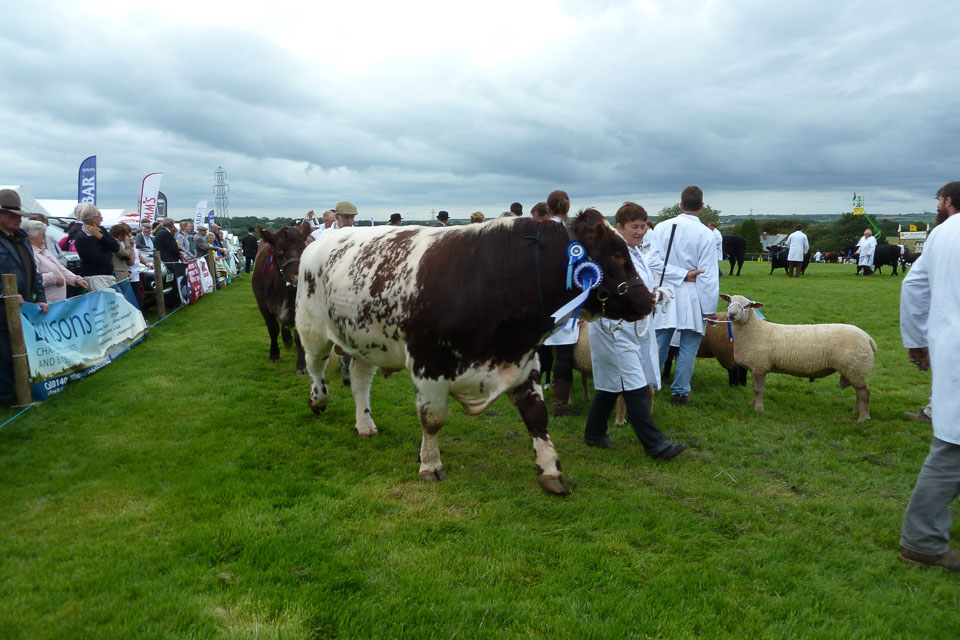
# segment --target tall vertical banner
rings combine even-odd
[[[194,222],[196,226],[204,224],[204,219],[207,209],[207,200],[201,200],[196,204],[195,211],[195,217]]]
[[[78,174],[78,203],[97,205],[97,169],[96,156],[89,156],[81,163]]]
[[[159,190],[163,175],[162,172],[153,172],[144,177],[142,184],[140,201],[139,220],[139,224],[150,224],[156,219],[157,201]]]
[[[166,195],[161,192],[158,192],[157,201],[156,215],[156,219],[161,219],[167,216],[167,208],[168,208]]]
[[[215,210],[210,210],[208,214],[208,225],[210,225],[214,224],[215,220]]]

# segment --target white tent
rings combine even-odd
[[[73,200],[45,199],[38,199],[37,201],[43,208],[48,216],[70,218],[74,218],[74,212],[77,202]]]

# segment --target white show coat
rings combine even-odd
[[[715,228],[711,230],[714,236],[716,244],[717,256],[717,262],[723,262],[722,234],[719,229]]]
[[[932,231],[925,242],[923,253],[904,278],[901,289],[900,320],[903,345],[908,348],[929,347],[932,375],[932,418],[934,435],[941,440],[960,445],[960,395],[957,391],[960,380],[960,368],[956,365],[960,355],[960,280],[956,277],[960,270],[960,215],[954,214]]]
[[[705,330],[704,316],[716,313],[719,290],[719,276],[717,266],[715,241],[711,230],[701,223],[695,214],[685,213],[656,225],[652,233],[650,254],[645,257],[655,271],[656,283],[659,279],[672,228],[675,224],[677,228],[670,255],[663,286],[674,291],[676,298],[663,313],[658,311],[654,320],[656,329],[670,328],[696,331],[702,335]],[[704,270],[693,283],[685,280],[687,272],[696,269]]]
[[[573,344],[577,343],[579,336],[579,331],[577,323],[571,323],[568,320],[561,328],[547,338],[543,344],[546,346],[557,346]],[[558,217],[551,217],[550,221],[556,223],[564,224],[564,221]],[[579,293],[578,289],[575,290]]]
[[[643,337],[638,339],[635,332],[642,333],[647,326],[647,318],[634,323],[624,322],[619,330],[609,335],[602,330],[599,319],[589,324],[589,332],[594,382],[595,389],[616,393],[637,389],[652,384],[656,390],[660,388],[659,356],[652,322]],[[641,279],[652,290],[653,275],[639,249],[631,248],[630,253],[634,265]],[[615,321],[603,319],[603,326],[608,330],[617,325]]]
[[[857,245],[859,250],[858,266],[867,266],[872,267],[874,262],[874,255],[877,244],[877,239],[872,236],[868,238],[862,237]]]
[[[787,260],[795,262],[802,262],[805,254],[809,251],[809,242],[807,236],[800,230],[796,230],[788,236],[786,243],[789,249]]]

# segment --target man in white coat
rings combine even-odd
[[[909,350],[909,360],[923,370],[932,368],[932,410],[933,439],[905,513],[900,544],[900,557],[910,563],[937,566],[953,571],[960,571],[960,551],[949,547],[949,535],[951,526],[950,505],[960,492],[960,397],[956,389],[957,371],[956,362],[960,355],[960,289],[957,284],[960,273],[960,215],[960,182],[946,183],[938,192],[938,214],[946,217],[927,237],[922,256],[914,264],[902,282],[900,313],[902,342]]]
[[[788,265],[787,269],[788,277],[799,277],[801,274],[801,268],[804,257],[809,250],[809,242],[807,237],[802,230],[802,225],[798,224],[794,232],[790,234],[786,240],[786,244],[788,248],[788,255],[787,257]]]
[[[666,361],[674,331],[678,330],[680,341],[672,387],[671,403],[678,406],[690,403],[690,384],[697,352],[705,329],[705,319],[715,319],[719,292],[719,283],[714,236],[710,230],[699,221],[698,214],[703,208],[703,192],[698,186],[688,186],[682,191],[681,204],[682,213],[674,219],[658,223],[652,233],[650,263],[667,264],[664,272],[662,267],[654,271],[655,284],[659,284],[661,272],[665,274],[663,286],[675,291],[676,299],[664,312],[657,312],[654,320],[659,351],[659,363],[661,368]],[[668,261],[667,253],[673,228],[675,231]]]
[[[864,230],[863,235],[857,244],[858,250],[856,254],[858,257],[858,266],[857,273],[863,271],[863,275],[873,275],[874,255],[878,241],[873,236],[872,230],[868,228]]]
[[[660,388],[660,373],[658,353],[649,315],[646,319],[632,323],[614,323],[601,318],[591,323],[589,329],[595,393],[585,429],[584,441],[587,445],[606,449],[613,448],[607,433],[607,425],[618,395],[624,396],[628,417],[636,435],[648,456],[664,460],[674,458],[686,449],[686,445],[673,443],[658,429],[652,418],[647,387]],[[637,203],[625,202],[616,213],[616,227],[627,243],[632,261],[641,279],[659,297],[663,296],[659,289],[654,289],[654,273],[649,267],[640,249],[647,219],[647,212]]]

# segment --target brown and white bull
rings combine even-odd
[[[548,493],[565,493],[561,468],[547,429],[548,415],[542,394],[536,348],[555,327],[550,315],[580,292],[566,289],[566,247],[577,239],[603,270],[603,280],[585,302],[581,316],[638,320],[652,311],[652,295],[636,273],[624,241],[596,210],[583,211],[568,226],[523,218],[506,218],[479,225],[443,228],[381,226],[346,229],[327,234],[306,248],[301,259],[295,324],[306,353],[307,369],[313,379],[309,403],[315,414],[324,409],[329,398],[323,372],[333,344],[352,356],[351,373],[358,435],[367,438],[378,432],[370,412],[370,388],[377,366],[387,371],[409,369],[416,391],[416,406],[423,431],[419,473],[426,481],[445,480],[438,447],[438,433],[448,416],[448,394],[460,402],[470,414],[479,414],[505,392],[518,409],[532,439],[539,482]]]

